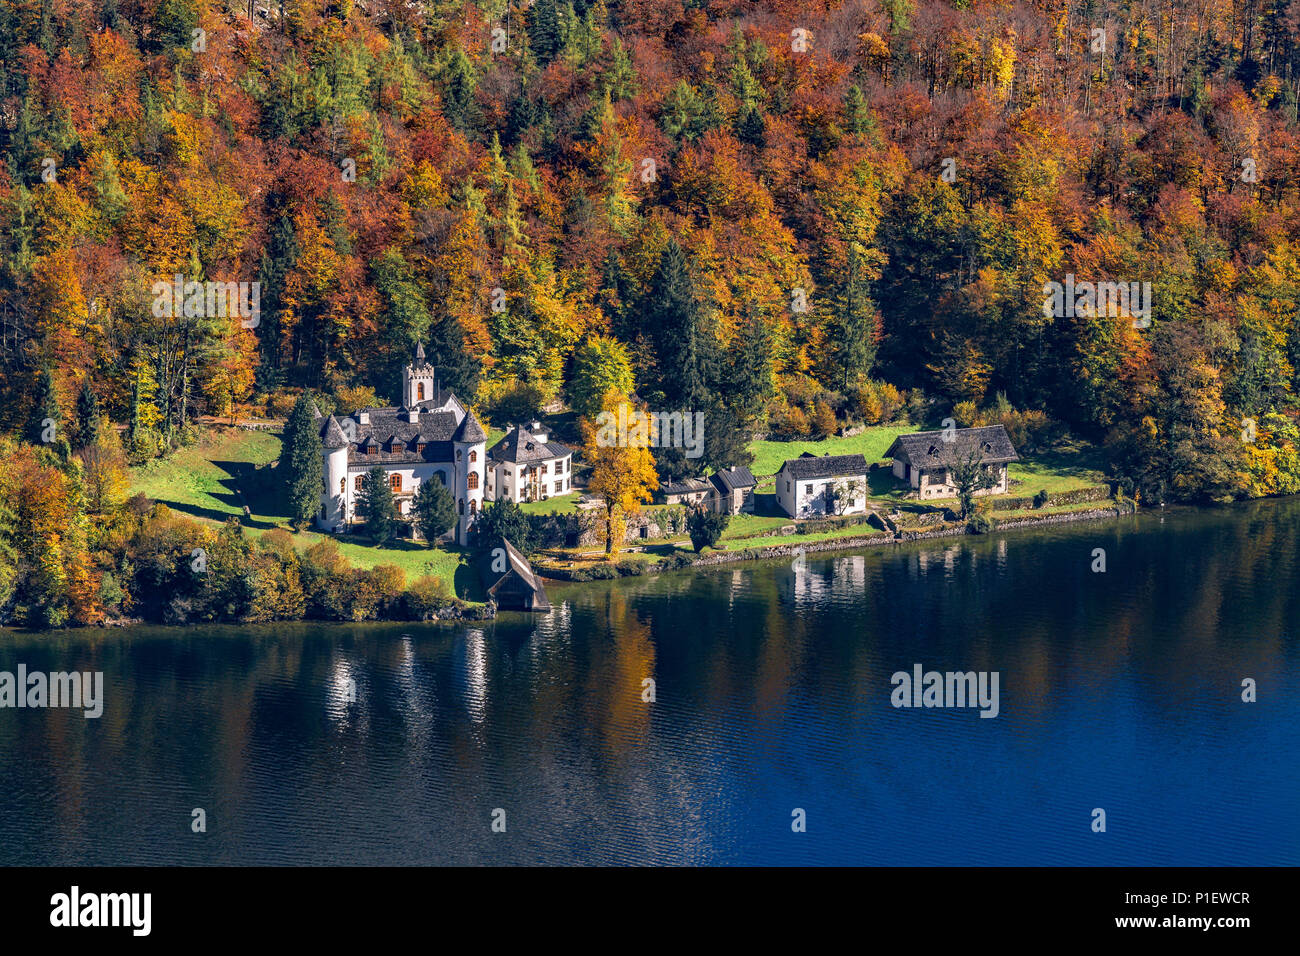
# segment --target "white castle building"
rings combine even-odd
[[[332,533],[346,532],[356,519],[355,503],[365,474],[377,466],[386,471],[400,514],[409,515],[414,495],[423,481],[438,480],[448,487],[455,499],[458,516],[455,532],[456,543],[467,545],[469,530],[484,503],[487,434],[473,415],[452,393],[438,388],[434,367],[427,362],[422,344],[417,347],[412,364],[403,369],[403,406],[360,410],[342,418],[332,415],[323,418],[320,427],[323,449],[324,490],[317,526]]]

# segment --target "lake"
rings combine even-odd
[[[0,671],[103,671],[103,716],[62,709],[0,709],[0,864],[954,864],[1300,864],[1300,660],[1300,500],[1282,500],[1126,518],[647,577],[552,588],[553,613],[470,625],[291,625],[0,634]],[[999,713],[989,720],[971,707],[894,707],[892,674],[923,670],[998,673]],[[207,831],[192,832],[193,810],[202,808]],[[1251,679],[1258,700],[1243,702],[1242,680]],[[1094,809],[1105,810],[1105,832],[1093,832]]]

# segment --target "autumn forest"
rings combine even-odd
[[[202,537],[279,582],[262,590],[317,603],[304,581],[346,574],[329,554],[296,565],[286,537],[251,543],[229,528],[217,534],[127,501],[125,466],[168,455],[210,421],[255,416],[284,419],[306,389],[324,411],[397,402],[401,369],[421,342],[446,385],[496,428],[557,408],[592,411],[610,387],[653,407],[705,410],[708,466],[741,462],[749,438],[817,439],[850,425],[1018,420],[1096,445],[1113,476],[1145,501],[1219,501],[1300,492],[1300,1],[880,0],[541,0],[479,3],[291,0],[0,0],[0,526],[0,595],[11,619],[42,626],[95,621],[107,604],[178,587],[162,554],[184,554]],[[256,283],[257,311],[158,309],[156,283]],[[1046,307],[1048,285],[1063,283],[1149,283],[1149,310]],[[229,619],[261,599],[192,587],[184,608],[145,617]],[[697,464],[663,456],[659,477],[680,477]],[[302,615],[298,606],[259,608],[250,620]],[[398,593],[373,580],[374,607]]]

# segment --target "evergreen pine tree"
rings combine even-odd
[[[297,400],[285,428],[279,467],[284,479],[290,515],[293,521],[304,524],[312,520],[320,508],[323,485],[323,450],[319,431],[320,425],[310,393],[304,392]]]
[[[606,256],[601,287],[597,293],[596,302],[608,321],[615,336],[625,341],[634,337],[635,331],[632,326],[630,305],[633,293],[632,280],[626,271],[616,250],[611,249]]]
[[[839,333],[836,357],[841,375],[841,386],[846,389],[857,384],[868,375],[874,363],[880,330],[878,314],[868,295],[867,281],[862,272],[855,243],[850,245],[846,273],[837,304]]]
[[[101,416],[98,399],[87,376],[78,395],[76,406],[76,420],[69,429],[73,450],[79,450],[88,446],[95,441]]]
[[[668,404],[683,408],[704,407],[711,381],[712,348],[708,331],[702,327],[702,310],[696,295],[686,256],[675,240],[670,240],[664,251],[643,304],[642,315],[643,328],[655,340],[660,362],[660,388]]]
[[[443,112],[449,122],[461,132],[468,132],[474,125],[475,113],[474,94],[476,83],[471,62],[463,51],[458,48],[448,63],[444,81]]]
[[[430,329],[428,357],[437,370],[439,386],[451,391],[468,402],[477,391],[480,369],[479,361],[466,350],[464,333],[459,321],[454,316],[445,314],[434,321]]]
[[[51,445],[61,439],[61,419],[52,372],[49,366],[43,366],[38,377],[35,402],[29,418],[25,436],[29,442],[38,445]]]
[[[395,534],[398,518],[397,509],[387,474],[383,468],[377,466],[369,470],[363,478],[362,487],[357,499],[357,512],[365,522],[367,532],[376,543],[382,545],[387,543]]]
[[[426,479],[419,486],[412,505],[413,519],[418,530],[427,543],[432,544],[455,525],[456,519],[455,501],[449,490],[438,480]]]
[[[540,67],[547,64],[563,49],[564,39],[562,34],[560,12],[557,0],[536,0],[529,10],[527,30],[530,48]]]

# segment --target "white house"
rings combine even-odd
[[[518,503],[541,500],[572,492],[572,449],[562,443],[551,441],[548,431],[538,421],[526,426],[518,424],[488,451],[487,500],[508,500]]]
[[[858,454],[818,457],[806,452],[798,458],[785,461],[776,476],[776,493],[778,503],[789,516],[801,518],[822,515],[844,515],[865,513],[868,490],[867,478],[868,466],[863,456]]]
[[[892,471],[895,477],[908,482],[918,497],[944,499],[957,497],[958,491],[952,480],[951,470],[954,465],[969,462],[983,465],[993,483],[991,487],[977,491],[977,495],[1005,494],[1009,488],[1008,463],[1020,459],[1003,425],[984,427],[910,433],[898,436],[885,455],[893,458]]]
[[[403,373],[403,406],[360,410],[343,417],[331,415],[321,420],[325,486],[317,526],[333,533],[346,532],[357,519],[356,501],[365,474],[377,465],[385,470],[401,515],[409,515],[414,494],[425,480],[438,480],[449,488],[455,500],[458,518],[454,533],[456,542],[467,545],[470,528],[484,501],[487,435],[474,416],[452,393],[438,388],[434,368],[426,360],[422,344]]]

